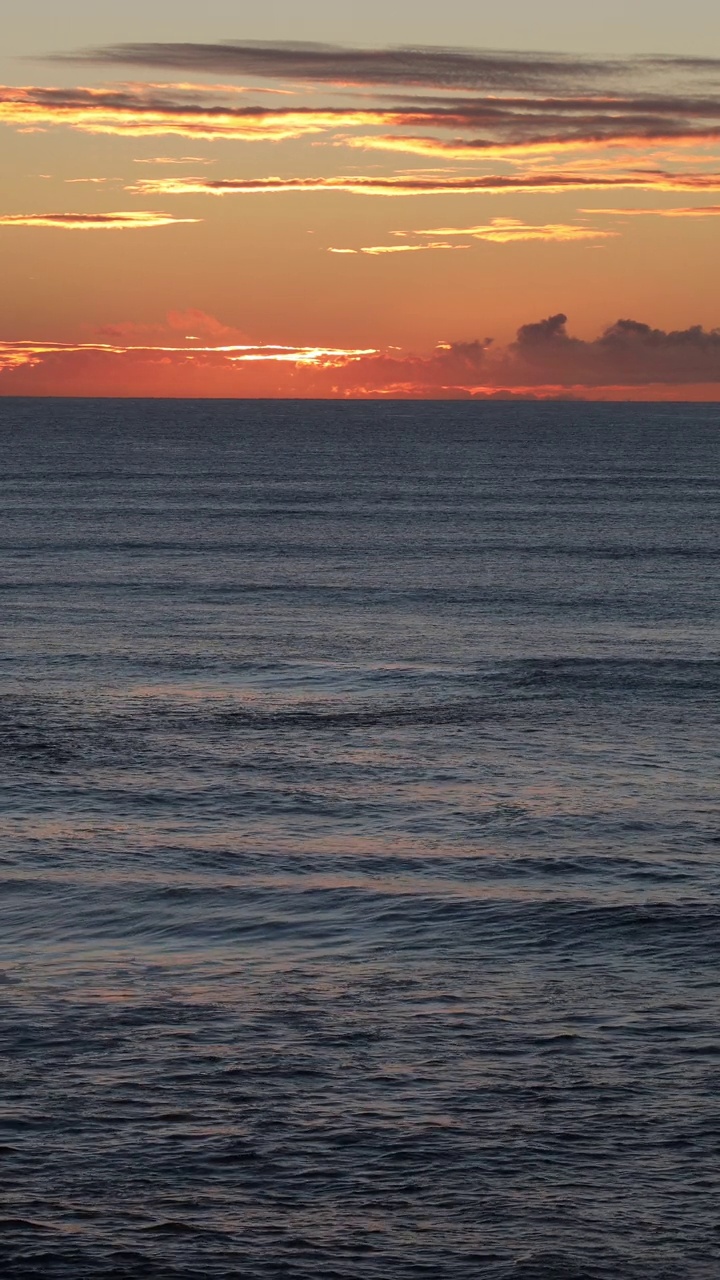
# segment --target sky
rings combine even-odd
[[[30,0],[4,17],[0,81],[0,395],[133,395],[655,399],[720,399],[720,12],[711,0],[608,0],[600,7],[562,0],[508,0],[501,6],[460,0],[340,4],[325,0],[268,0],[256,7],[223,0],[98,4],[89,0]]]

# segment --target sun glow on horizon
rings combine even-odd
[[[402,48],[222,42],[105,46],[47,59],[48,83],[0,84],[0,126],[9,145],[11,174],[0,213],[0,259],[7,284],[0,314],[2,384],[40,395],[69,386],[196,394],[447,395],[514,394],[512,387],[585,386],[588,396],[607,386],[720,385],[717,335],[720,264],[713,235],[720,191],[720,94],[714,87],[715,66],[703,58],[596,57],[411,46]],[[24,332],[117,337],[117,342],[13,343],[21,317]],[[154,230],[156,236],[67,236],[61,250],[57,232]],[[584,337],[570,338],[557,320],[561,307],[571,310]],[[477,334],[498,333],[492,352]],[[658,347],[668,358],[656,369],[651,352]],[[437,345],[438,332],[456,336],[450,346]],[[180,318],[166,324],[151,319],[167,312]],[[66,210],[67,184],[73,185],[73,208]],[[642,317],[611,325],[612,315]]]

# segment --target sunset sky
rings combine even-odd
[[[0,99],[2,185],[0,197],[0,394],[227,396],[575,396],[591,398],[720,399],[720,17],[714,0],[612,0],[594,8],[568,0],[507,0],[501,7],[463,0],[349,4],[271,0],[254,6],[219,0],[98,5],[90,0],[28,0],[3,18]]]

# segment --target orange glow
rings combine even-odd
[[[393,349],[314,347],[237,343],[197,346],[108,343],[0,342],[0,394],[92,395],[245,396],[290,396],[310,398],[427,398],[504,399],[522,398],[639,399],[720,399],[720,330],[708,332],[697,328],[677,333],[665,333],[631,321],[619,321],[592,343],[569,337],[563,315],[521,327],[515,343],[503,348],[486,343],[442,343],[426,356]],[[618,369],[632,375],[620,382]]]
[[[405,397],[616,396],[673,398],[720,386],[720,269],[713,218],[720,215],[720,100],[705,63],[425,49],[383,50],[231,43],[216,45],[141,45],[48,61],[66,83],[0,87],[6,179],[0,208],[0,369],[0,394]],[[155,236],[53,235],[53,231],[158,230]],[[296,194],[308,198],[235,201],[207,197]],[[578,330],[571,337],[558,317],[568,309]],[[83,84],[66,79],[81,64]],[[608,323],[616,315],[650,321]],[[49,342],[14,341],[41,333]]]

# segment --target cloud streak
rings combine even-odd
[[[667,92],[661,94],[605,92],[501,95],[484,91],[474,99],[419,96],[371,101],[367,96],[361,105],[237,105],[238,89],[231,86],[131,84],[102,88],[0,87],[0,122],[22,129],[62,126],[85,132],[137,136],[173,135],[210,140],[273,141],[325,136],[339,146],[465,159],[504,156],[511,160],[538,152],[595,150],[610,145],[638,149],[661,145],[677,149],[694,145],[711,145],[720,139],[720,96]],[[358,137],[343,131],[368,128],[386,131]],[[390,129],[413,130],[410,134],[386,132]]]
[[[563,83],[571,85],[612,81],[617,82],[672,78],[681,73],[684,80],[712,76],[720,71],[720,59],[677,57],[590,58],[568,55],[430,47],[362,48],[305,42],[224,41],[216,43],[123,43],[54,56],[56,61],[112,67],[130,66],[179,70],[185,74],[207,74],[269,80],[313,82],[336,86],[379,86],[434,87],[439,89],[511,92],[523,86],[537,91]]]
[[[520,242],[553,242],[558,243],[583,242],[617,237],[619,232],[574,224],[527,224],[518,219],[502,217],[495,217],[488,224],[465,227],[446,227],[391,232],[397,238],[458,237],[501,244]],[[327,252],[340,255],[379,255],[447,250],[470,249],[471,245],[453,244],[444,239],[433,239],[428,243],[405,243],[389,245],[362,246],[358,248],[330,247]]]
[[[148,229],[180,224],[197,223],[203,220],[196,218],[179,218],[172,215],[158,212],[137,211],[105,213],[48,213],[0,215],[0,226],[27,227],[85,231],[92,230],[121,230]]]
[[[588,208],[579,210],[580,213],[587,214],[610,216],[633,217],[691,218],[715,217],[720,216],[720,205],[715,206],[700,206],[678,207],[648,209],[634,208]]]
[[[604,129],[584,130],[571,126],[564,131],[553,129],[545,131],[537,128],[537,120],[528,121],[530,127],[518,128],[515,136],[499,141],[488,138],[460,138],[444,139],[426,135],[381,135],[347,136],[337,139],[335,145],[356,149],[470,161],[501,158],[517,164],[527,157],[573,153],[607,151],[609,147],[646,152],[659,149],[676,151],[718,142],[720,138],[720,126],[698,128],[655,128],[639,133],[633,120],[624,126],[617,118]],[[446,122],[430,121],[437,127],[442,127]]]
[[[330,247],[327,251],[334,254],[349,255],[365,255],[378,256],[383,255],[422,252],[442,250],[451,250],[466,249],[470,246],[464,246],[438,242],[427,244],[407,244],[364,246],[357,248],[344,248]]]
[[[208,74],[285,82],[284,93],[302,92],[309,84],[324,84],[330,100],[325,105],[239,106],[232,94],[260,91],[268,86],[193,85],[188,79],[175,85],[122,85],[114,89],[0,91],[0,117],[27,127],[45,123],[64,123],[83,130],[139,134],[172,133],[209,138],[231,137],[247,141],[312,138],[348,148],[479,163],[500,159],[514,165],[545,155],[564,165],[569,157],[589,152],[607,162],[608,147],[644,155],[662,148],[680,155],[692,148],[715,148],[720,140],[720,58],[595,58],[439,48],[361,49],[330,45],[227,41],[216,44],[126,44],[61,56],[61,60],[115,67],[125,65],[181,70],[185,75]],[[351,89],[353,102],[337,105],[338,93]]]
[[[44,356],[71,355],[86,353],[110,356],[132,356],[153,357],[176,356],[193,360],[209,356],[232,362],[272,361],[282,363],[289,362],[301,366],[316,366],[329,367],[378,354],[374,348],[354,349],[314,346],[292,346],[273,344],[248,344],[231,343],[224,345],[202,346],[108,343],[73,343],[21,341],[11,342],[0,342],[0,367],[15,367],[23,363],[31,365],[38,363]],[[180,319],[201,315],[206,323],[210,318],[196,312],[181,314]]]
[[[154,156],[152,157],[146,157],[134,158],[133,163],[138,164],[179,166],[181,164],[190,164],[211,165],[215,163],[214,159],[209,157],[189,156],[174,157],[170,156]]]
[[[404,113],[386,110],[299,107],[278,109],[193,101],[193,94],[184,91],[173,94],[154,88],[120,87],[116,89],[20,87],[0,86],[0,123],[24,129],[62,126],[89,133],[122,135],[135,137],[173,135],[210,140],[226,138],[243,141],[278,141],[318,134],[336,128],[404,123]]]
[[[396,234],[419,236],[460,236],[502,244],[523,241],[569,242],[602,239],[616,236],[618,232],[571,224],[527,224],[518,219],[495,217],[487,224],[463,228],[445,227],[426,230],[421,229]]]
[[[555,172],[540,170],[518,175],[499,174],[470,177],[440,176],[436,177],[351,175],[339,177],[267,177],[252,179],[210,179],[203,177],[162,178],[142,180],[125,189],[141,195],[202,195],[217,196],[299,192],[338,191],[352,194],[389,197],[406,196],[518,192],[558,192],[570,190],[631,189],[665,192],[679,191],[720,191],[720,173],[692,172],[673,172],[661,169],[645,168],[619,174],[576,172],[571,170]]]

